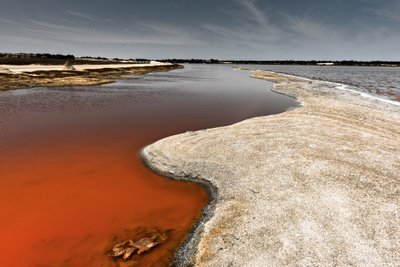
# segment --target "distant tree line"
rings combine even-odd
[[[0,53],[0,64],[22,65],[29,64],[63,64],[67,61],[74,61],[75,57],[72,55],[53,54],[47,53]]]
[[[97,64],[116,63],[121,62],[148,63],[151,61],[145,58],[127,59],[99,57],[86,56],[77,58],[73,55],[68,55],[44,53],[0,53],[0,64],[31,64],[35,63],[40,64],[64,64],[67,60],[74,64],[83,64],[88,63]],[[179,64],[189,63],[194,64],[238,64],[261,65],[308,65],[312,66],[317,65],[323,65],[329,62],[329,65],[346,66],[400,66],[400,61],[361,61],[347,60],[341,61],[319,60],[238,60],[229,60],[207,59],[180,59],[174,58],[172,59],[167,59],[159,60],[157,61]]]
[[[342,61],[318,60],[312,60],[308,61],[304,60],[229,60],[207,59],[173,59],[167,59],[159,60],[157,61],[166,62],[181,64],[187,63],[194,64],[238,64],[261,65],[311,65],[309,66],[323,64],[328,62],[334,65],[343,66],[400,66],[400,61],[362,61],[346,60]]]
[[[0,57],[5,58],[27,58],[32,59],[36,58],[45,59],[55,59],[72,60],[76,58],[72,55],[53,54],[47,53],[0,53]]]
[[[84,59],[100,60],[108,60],[108,58],[104,57],[96,57],[88,56],[84,56],[79,58]]]
[[[150,60],[140,58],[136,59],[125,59],[115,58],[111,59],[104,57],[100,57],[84,56],[78,58],[72,55],[53,54],[47,53],[0,53],[0,64],[20,65],[33,64],[43,64],[48,65],[53,64],[57,65],[64,64],[68,61],[72,64],[99,64],[122,63],[149,63]]]
[[[176,59],[168,59],[156,60],[162,62],[166,62],[178,64],[188,63],[193,64],[221,64],[224,62],[216,59],[178,59],[174,58]],[[230,62],[232,62],[231,60]]]

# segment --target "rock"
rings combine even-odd
[[[67,61],[64,65],[64,70],[75,71],[76,71],[76,68],[72,65],[70,61]]]
[[[7,74],[12,74],[12,70],[11,72],[9,69],[2,67],[0,67],[0,73]]]
[[[110,256],[116,258],[121,258],[125,261],[131,258],[131,257],[137,250],[137,255],[140,255],[156,246],[161,244],[166,241],[167,237],[167,233],[155,233],[150,237],[146,237],[141,239],[137,241],[129,240],[119,243],[113,247]]]

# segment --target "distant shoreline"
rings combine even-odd
[[[341,61],[333,60],[229,60],[207,59],[161,59],[157,61],[166,62],[179,64],[183,64],[187,63],[192,64],[224,64],[247,65],[293,65],[316,66],[349,66],[372,67],[400,67],[400,61],[363,61],[345,60]]]
[[[156,62],[145,63],[143,64],[121,63],[117,64],[113,62],[110,64],[98,64],[58,65],[40,65],[36,64],[26,65],[0,65],[0,91],[4,91],[8,90],[37,87],[51,87],[74,86],[91,86],[111,83],[125,75],[136,74],[143,74],[151,72],[169,71],[169,70],[182,68],[183,66],[176,64]]]
[[[293,65],[316,66],[349,66],[372,67],[400,67],[400,60],[394,60],[336,60],[332,59],[312,60],[299,60],[287,59],[283,60],[259,59],[219,59],[211,58],[207,59],[203,58],[164,58],[160,59],[154,59],[159,62],[178,64],[183,64],[187,63],[192,64],[225,64],[248,65]],[[140,58],[129,58],[129,59],[97,57],[76,57],[72,55],[50,54],[46,53],[42,54],[26,53],[0,53],[0,65],[4,64],[21,65],[33,64],[52,65],[63,65],[67,60],[74,64],[109,64],[132,63],[150,63],[152,59]]]

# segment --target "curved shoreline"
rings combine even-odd
[[[214,264],[236,264],[253,262],[253,264],[261,263],[266,264],[281,264],[285,262],[290,265],[296,263],[296,261],[287,262],[287,259],[276,259],[266,251],[263,255],[256,256],[256,252],[244,255],[238,254],[237,248],[231,244],[239,240],[243,242],[249,242],[240,238],[232,234],[232,228],[238,230],[244,230],[244,234],[253,232],[242,228],[248,225],[244,225],[237,227],[232,227],[236,224],[220,218],[227,216],[229,220],[242,220],[243,215],[248,212],[249,207],[241,207],[240,203],[234,203],[245,199],[249,196],[243,191],[238,191],[232,195],[226,187],[222,187],[218,183],[226,184],[231,182],[229,175],[235,176],[233,171],[242,172],[246,173],[246,166],[229,165],[231,162],[218,162],[225,159],[215,152],[223,152],[217,149],[213,150],[213,146],[224,147],[224,145],[219,146],[219,143],[227,141],[223,138],[218,140],[219,135],[232,138],[229,142],[245,141],[250,142],[262,142],[258,140],[241,138],[254,129],[255,125],[269,124],[275,120],[287,121],[293,124],[299,119],[305,120],[310,119],[309,123],[312,123],[314,119],[319,119],[321,124],[327,123],[331,128],[337,124],[343,124],[338,126],[342,131],[347,139],[339,141],[351,142],[352,135],[358,131],[357,126],[364,127],[358,123],[357,119],[368,120],[365,116],[368,110],[379,111],[379,116],[375,115],[378,122],[383,123],[384,118],[393,124],[391,129],[390,125],[386,125],[384,130],[390,133],[399,133],[399,125],[396,125],[396,121],[399,117],[398,108],[387,103],[378,103],[373,99],[358,99],[361,97],[353,92],[340,92],[338,88],[333,88],[326,82],[311,80],[303,81],[294,77],[285,77],[285,75],[273,74],[270,72],[259,72],[251,77],[265,79],[274,82],[274,92],[281,93],[295,98],[302,104],[300,108],[276,115],[254,118],[229,126],[189,133],[181,134],[163,139],[143,149],[141,155],[147,166],[164,176],[175,179],[201,183],[210,192],[214,192],[211,190],[223,191],[218,194],[211,193],[212,199],[212,212],[205,211],[206,218],[202,218],[200,223],[195,227],[194,231],[189,237],[187,242],[193,244],[189,250],[184,246],[179,251],[176,258],[178,260],[177,265],[182,266],[197,264],[203,266],[211,266]],[[377,263],[390,264],[397,256],[393,253],[388,255],[384,260],[381,256],[375,261],[367,257],[363,260],[355,256],[348,256],[348,262],[361,263]],[[399,210],[399,200],[392,194],[396,192],[396,185],[391,185],[391,194],[385,193],[384,197],[380,197],[376,196],[377,199],[371,199],[371,201],[383,200],[387,201],[394,200],[390,204],[395,210]],[[330,264],[334,258],[325,255],[321,257],[317,256],[309,258],[297,255],[297,260],[301,259],[322,264]],[[393,184],[395,180],[393,173],[396,173],[398,166],[397,167],[396,157],[392,161],[392,170],[387,172],[387,180],[392,180],[388,184]],[[381,247],[370,247],[369,239],[367,240],[361,239],[369,245],[363,248],[376,256],[382,254]],[[340,165],[332,165],[340,169],[344,165],[362,174],[363,167],[352,165],[349,167],[350,162],[345,162]],[[251,196],[257,199],[257,195],[265,193],[265,188],[261,187],[260,190],[249,189]],[[346,110],[348,108],[354,109],[355,117],[346,117],[346,114],[340,111],[341,108]],[[374,193],[367,189],[359,188],[355,185],[350,184],[352,191],[367,191],[360,193],[370,194]],[[377,135],[376,129],[380,126],[367,125],[365,129],[369,131],[368,134]],[[332,110],[334,114],[325,113],[322,101],[329,105],[334,106]],[[347,193],[350,193],[340,187],[348,181],[337,181],[333,179],[333,183],[343,190]],[[236,208],[241,212],[235,216],[230,216],[229,211]],[[226,147],[230,151],[223,156],[228,157],[229,153],[233,153],[232,148],[232,144],[228,143]],[[360,196],[356,194],[348,197],[353,203]],[[388,222],[398,223],[400,219],[392,216]],[[362,254],[357,247],[346,247],[347,250],[353,250]],[[285,142],[285,139],[280,139],[273,134],[268,136],[271,138],[278,138],[278,142]],[[385,184],[381,185],[379,180],[368,182],[377,184],[381,187],[385,188]],[[224,245],[228,248],[221,248],[216,249],[215,243]],[[332,138],[329,132],[326,132],[325,126],[323,133],[328,138]],[[255,133],[263,135],[265,130],[269,130],[268,127],[260,132],[255,129]],[[326,173],[337,172],[337,170],[331,170],[328,165]],[[389,237],[389,241],[394,240],[394,244],[399,237]],[[299,244],[306,246],[306,251],[313,251],[313,248],[309,248],[306,244]],[[226,241],[228,235],[233,235],[234,239]],[[220,255],[225,252],[218,252],[222,249],[230,255]],[[190,150],[190,146],[196,145],[196,150]],[[371,153],[376,151],[369,147],[366,147]],[[248,183],[253,184],[254,180],[244,180]],[[275,126],[285,128],[284,124],[278,124]],[[383,137],[384,133],[378,133],[378,138]],[[384,144],[380,144],[383,150],[387,149]],[[398,153],[394,146],[394,151],[388,150],[392,153]],[[395,246],[390,249],[394,251],[399,248]],[[250,149],[249,154],[258,152]],[[357,217],[356,213],[351,212],[351,216]],[[297,171],[303,172],[305,170],[293,168]],[[197,245],[197,251],[194,251],[193,245]],[[311,106],[317,114],[313,115],[313,110],[309,108]],[[311,127],[304,132],[313,131]],[[260,257],[260,261],[255,260],[254,257]],[[249,169],[249,164],[255,164],[251,162],[246,162]],[[367,231],[370,231],[372,226],[369,225]],[[312,182],[306,181],[301,182],[313,184]],[[311,192],[318,196],[319,192]],[[228,228],[224,227],[224,223],[228,224]],[[258,238],[254,238],[251,242],[255,242]],[[205,245],[210,245],[215,247],[205,247]],[[314,127],[321,127],[317,123]],[[238,178],[237,182],[244,182]],[[211,137],[216,140],[211,140],[207,141]],[[267,146],[276,143],[270,142]],[[377,123],[372,120],[370,124]],[[242,126],[245,130],[240,132]],[[301,117],[296,119],[296,114]],[[314,138],[318,138],[318,134],[316,137],[311,133]],[[246,218],[251,223],[252,219]],[[248,248],[245,253],[250,253]],[[307,179],[304,175],[301,179]],[[311,198],[308,202],[314,202]],[[318,211],[312,211],[318,215]],[[218,227],[222,229],[214,231]],[[239,137],[234,134],[240,133]],[[338,249],[333,246],[332,250]],[[311,139],[306,141],[312,143]],[[257,225],[251,227],[256,229]],[[301,157],[302,155],[297,154],[295,155]],[[220,171],[213,171],[214,168]],[[322,146],[322,142],[317,144]],[[253,208],[258,208],[256,204]],[[211,216],[213,211],[215,216]],[[332,241],[334,245],[338,243]],[[347,226],[348,222],[343,223]],[[333,232],[336,230],[328,229]],[[194,260],[187,261],[189,258]],[[289,154],[291,158],[294,155]],[[324,158],[318,160],[324,161]],[[337,175],[341,174],[340,170]],[[299,129],[303,126],[299,125]],[[364,160],[368,161],[368,157]],[[320,179],[325,183],[324,179]],[[219,207],[220,211],[216,211]],[[331,125],[328,123],[335,123]],[[275,157],[279,155],[278,152]],[[357,144],[356,140],[353,141]]]
[[[157,174],[163,177],[178,181],[184,182],[188,182],[196,184],[202,187],[207,191],[210,200],[208,204],[203,208],[201,217],[199,219],[193,226],[184,242],[180,246],[174,256],[173,266],[190,266],[194,265],[194,258],[197,248],[197,246],[200,240],[198,238],[204,229],[204,224],[213,216],[215,209],[216,204],[218,197],[218,188],[212,184],[209,180],[195,177],[185,176],[177,176],[171,173],[163,171],[164,170],[160,169],[149,160],[144,147],[140,152],[140,158],[145,166]]]
[[[210,201],[204,208],[201,216],[197,222],[193,226],[186,239],[181,245],[176,252],[172,264],[175,266],[180,266],[182,267],[195,265],[195,257],[201,237],[201,235],[204,230],[205,223],[211,219],[215,211],[218,198],[218,187],[212,183],[209,179],[196,176],[184,175],[178,175],[173,172],[162,169],[154,162],[150,160],[151,156],[146,151],[146,146],[139,151],[139,156],[145,166],[160,176],[177,181],[193,183],[203,187],[208,193]],[[293,96],[279,91],[274,90],[272,81],[271,91],[275,93],[280,94],[293,99],[296,100],[299,105],[290,109],[290,110],[294,109],[301,108],[302,104],[300,100]],[[253,75],[250,75],[251,78],[259,78]],[[227,126],[223,126],[218,128],[229,127]],[[203,129],[198,131],[204,131]]]
[[[177,175],[169,171],[166,171],[158,167],[155,163],[150,160],[150,156],[146,152],[146,146],[139,151],[139,156],[145,166],[160,176],[177,181],[193,183],[203,187],[208,193],[210,201],[204,208],[201,216],[197,222],[193,226],[184,242],[180,246],[175,254],[174,261],[172,262],[173,266],[195,266],[195,255],[197,251],[197,247],[200,241],[200,236],[204,229],[205,223],[211,219],[214,214],[218,198],[218,187],[214,185],[211,181],[205,178],[188,176],[189,175]],[[275,93],[280,94],[293,99],[296,100],[299,105],[292,108],[289,110],[300,108],[302,103],[296,98],[290,95],[276,91],[271,86],[270,90]],[[227,127],[226,125],[221,127]],[[255,78],[251,75],[250,77]]]

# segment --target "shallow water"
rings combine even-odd
[[[364,67],[358,66],[354,67],[348,66],[311,66],[289,65],[254,65],[253,68],[278,72],[314,79],[329,81],[348,85],[350,89],[368,93],[377,96],[396,101],[400,101],[400,67]]]
[[[107,251],[117,239],[130,238],[131,230],[143,227],[162,230],[172,230],[166,243],[141,257],[135,257],[140,266],[148,266],[155,262],[160,265],[167,264],[209,199],[205,190],[197,185],[173,181],[156,175],[144,167],[138,155],[141,148],[161,138],[186,131],[226,125],[251,117],[282,112],[297,104],[294,100],[284,96],[269,92],[269,82],[249,78],[249,72],[235,72],[229,66],[199,65],[187,65],[185,69],[162,73],[154,73],[139,79],[125,79],[113,84],[91,87],[42,88],[10,91],[0,93],[0,237],[1,266],[114,266],[107,255]]]

